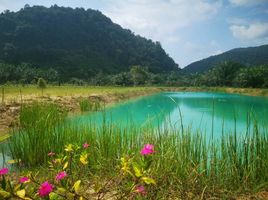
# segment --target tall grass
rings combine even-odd
[[[104,108],[104,104],[101,100],[97,99],[93,100],[90,101],[89,99],[85,98],[79,101],[80,109],[82,112],[91,111],[98,111]]]
[[[13,157],[22,159],[25,165],[36,165],[41,164],[46,161],[47,157],[47,152],[56,145],[63,145],[64,140],[63,136],[59,134],[59,126],[64,120],[66,116],[65,112],[60,110],[59,107],[53,104],[39,103],[36,102],[30,105],[25,105],[21,107],[20,118],[19,117],[20,128],[15,131],[10,138],[10,142],[8,143],[10,146],[10,152],[13,156]]]
[[[80,144],[87,142],[91,144],[90,163],[90,169],[95,173],[112,173],[120,161],[120,157],[127,153],[139,152],[139,149],[146,143],[151,143],[155,145],[156,153],[154,157],[154,164],[152,168],[154,176],[158,184],[157,188],[152,190],[149,195],[152,199],[172,199],[176,197],[183,199],[189,199],[192,195],[197,196],[201,199],[217,195],[223,198],[228,198],[229,193],[248,192],[263,190],[268,189],[268,132],[254,124],[254,128],[249,130],[245,137],[239,138],[233,134],[223,135],[220,141],[206,141],[205,133],[192,132],[189,128],[185,128],[184,131],[165,128],[142,128],[131,126],[124,128],[108,123],[104,121],[100,127],[93,124],[75,125],[68,122],[63,123],[60,111],[53,106],[49,105],[34,105],[31,107],[26,107],[22,109],[21,121],[22,129],[12,135],[9,140],[9,147],[12,157],[16,159],[21,159],[26,166],[37,166],[45,163],[47,158],[47,153],[51,151],[56,152],[60,152],[65,144],[72,143]]]

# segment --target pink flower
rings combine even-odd
[[[64,171],[60,172],[56,175],[56,180],[58,181],[64,179],[67,175],[68,174]]]
[[[84,147],[85,149],[89,147],[90,145],[88,143],[84,143],[83,145],[83,149]]]
[[[30,181],[31,180],[27,177],[21,177],[19,180],[20,183],[26,183]]]
[[[7,168],[4,168],[0,169],[0,175],[4,175],[8,173],[9,171],[9,169]]]
[[[154,145],[150,144],[145,144],[147,145],[144,145],[143,149],[140,151],[141,155],[146,155],[153,154],[155,152],[154,149]]]
[[[141,194],[142,195],[146,195],[145,187],[143,186],[136,186],[135,188],[135,192]]]
[[[53,152],[49,152],[48,155],[49,156],[51,157],[55,155],[55,153]]]
[[[43,183],[42,183],[39,189],[38,193],[40,197],[45,197],[49,195],[52,191],[53,189],[53,185],[52,185],[47,181]]]

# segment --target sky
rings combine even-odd
[[[36,5],[43,5],[48,7],[55,4],[59,6],[78,7],[89,8],[98,10],[112,19],[115,23],[119,24],[124,28],[130,29],[134,33],[151,39],[154,41],[159,41],[165,50],[182,68],[191,63],[210,56],[219,54],[223,52],[234,48],[254,46],[268,44],[268,0],[0,0],[0,12],[7,10],[16,11],[28,4],[31,6]]]

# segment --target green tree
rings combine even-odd
[[[241,69],[239,74],[238,75],[235,80],[236,84],[236,86],[243,87],[253,87],[255,88],[268,87],[268,65],[263,65],[259,66],[255,66],[255,67]]]
[[[113,77],[113,84],[115,85],[124,86],[128,86],[133,85],[132,77],[130,73],[128,72],[123,72],[118,74],[114,76]]]
[[[138,66],[132,66],[130,72],[132,77],[133,83],[134,81],[134,86],[146,84],[145,83],[149,75],[148,74],[148,70],[146,68],[136,65]]]
[[[39,78],[37,83],[38,87],[39,88],[40,88],[42,92],[42,97],[43,95],[43,91],[46,87],[46,82],[43,78]]]
[[[238,74],[241,68],[244,68],[245,66],[241,64],[229,61],[227,61],[222,63],[221,63],[216,66],[202,77],[204,82],[205,82],[205,85],[212,86],[233,86],[234,82],[234,80]]]

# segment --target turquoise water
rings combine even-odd
[[[128,101],[106,109],[104,112],[89,113],[72,119],[76,122],[87,124],[87,123],[102,124],[103,120],[109,123],[113,123],[122,127],[131,125],[135,126],[144,127],[149,124],[156,127],[167,127],[181,129],[181,124],[183,124],[184,131],[189,128],[193,131],[196,132],[206,133],[207,137],[219,138],[223,134],[235,133],[242,135],[246,134],[248,130],[252,129],[254,122],[257,121],[259,126],[262,130],[268,128],[268,98],[262,97],[253,97],[233,94],[217,93],[191,92],[172,92],[168,93],[161,93],[159,94]]]

